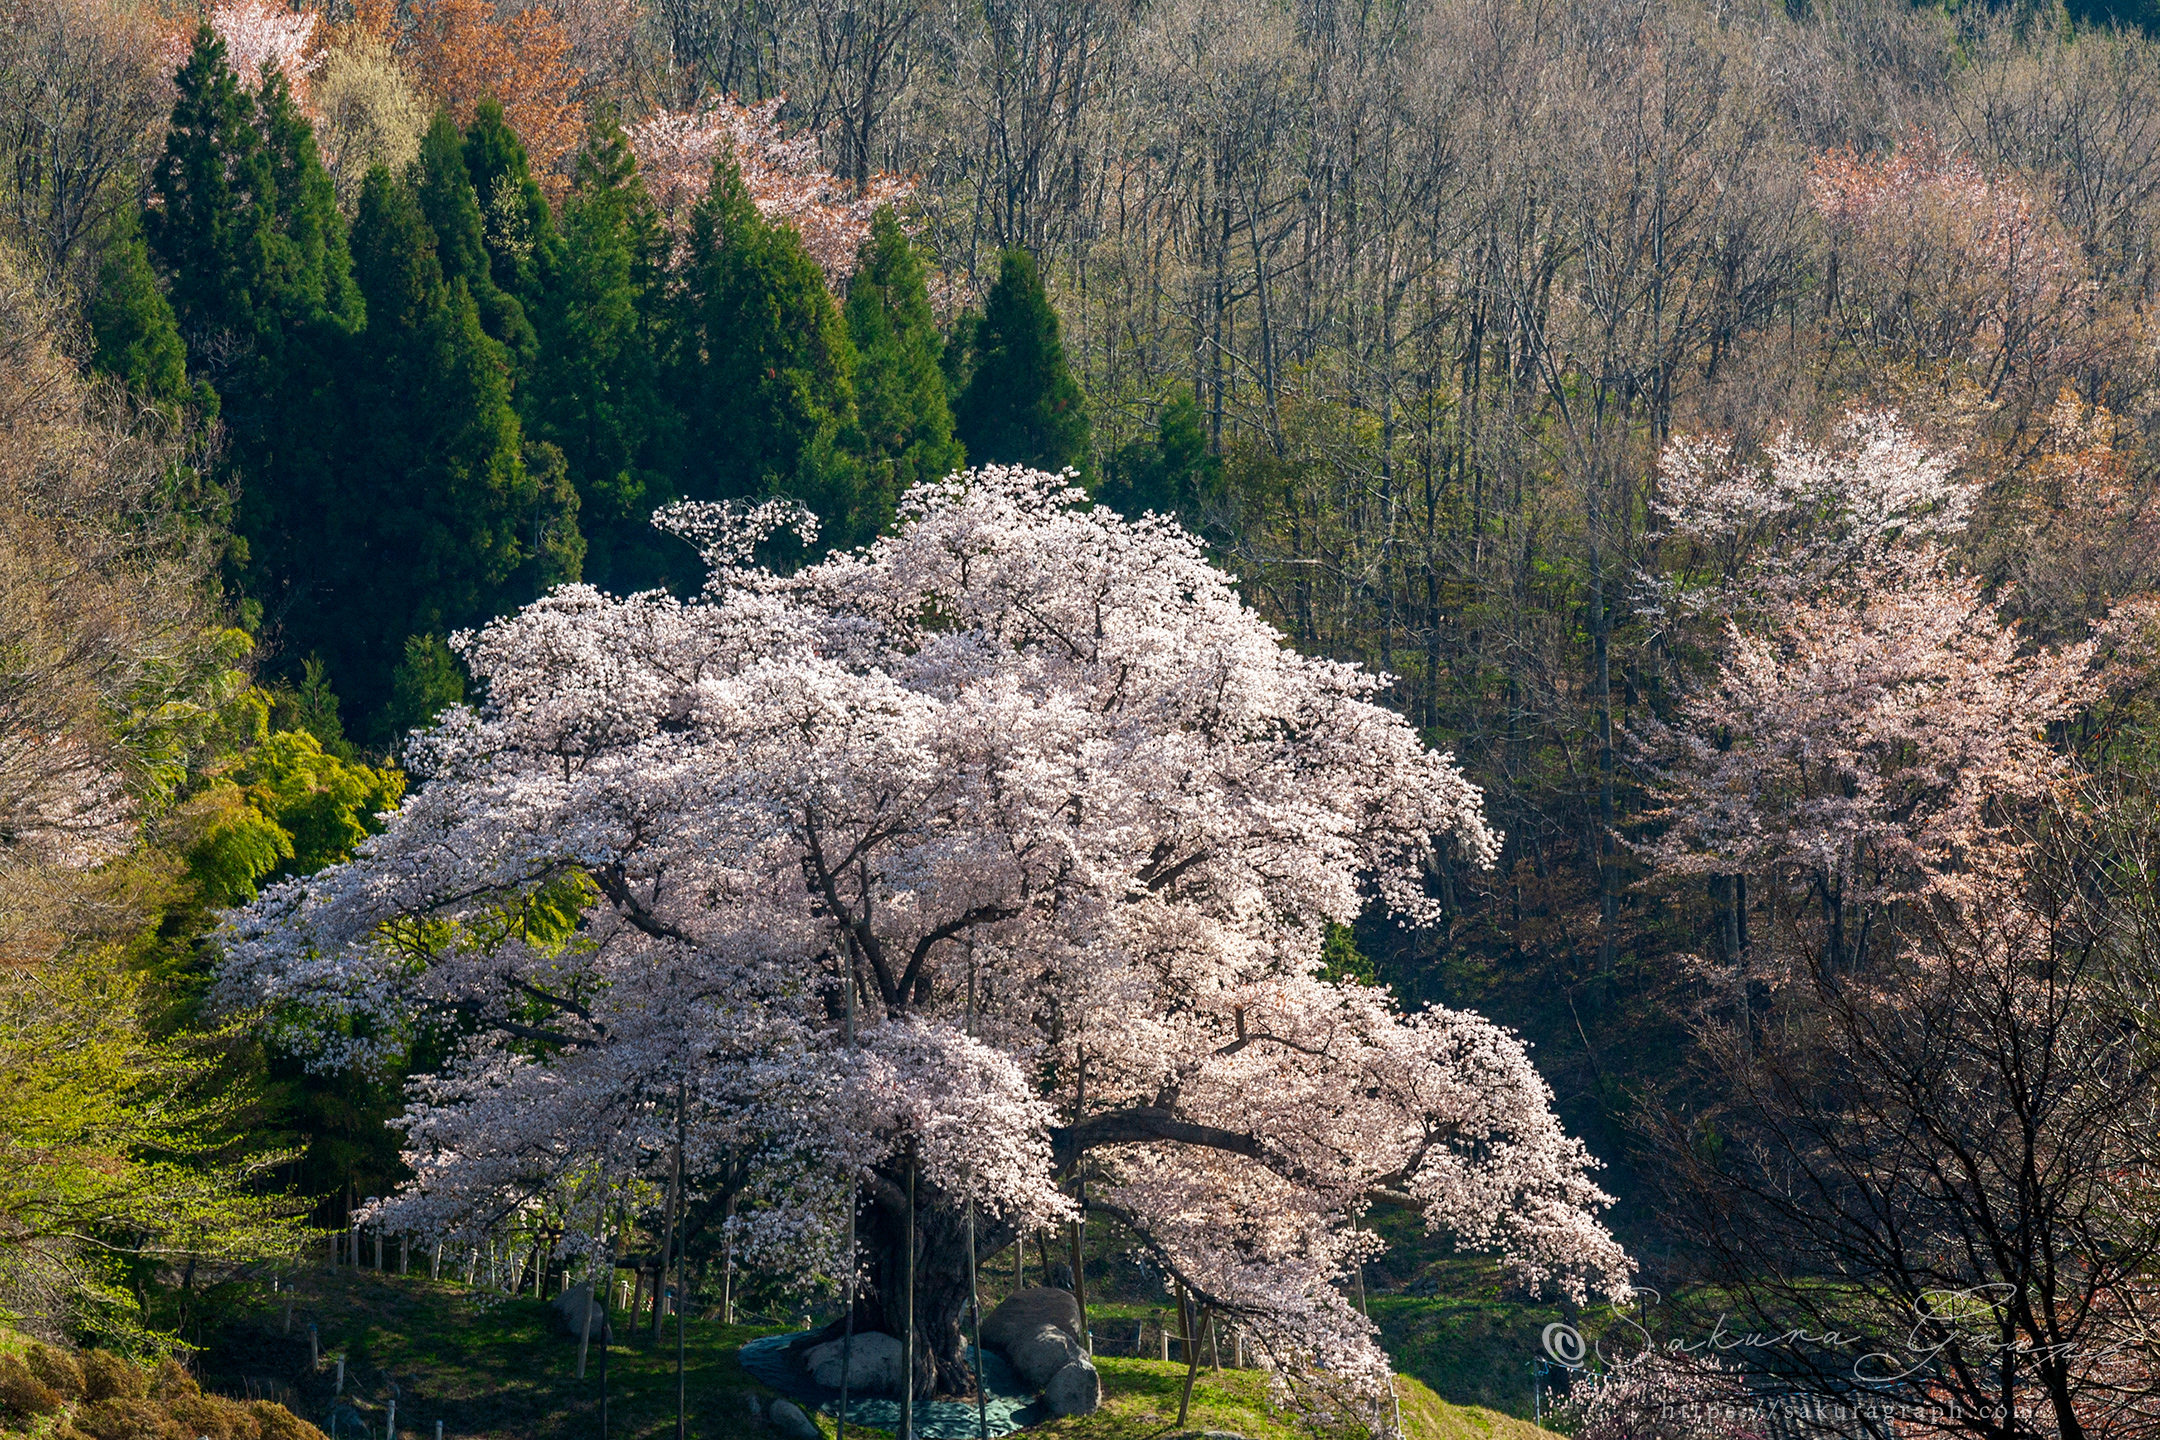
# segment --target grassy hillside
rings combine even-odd
[[[556,1331],[552,1311],[531,1299],[507,1300],[420,1278],[321,1270],[302,1273],[294,1290],[237,1295],[209,1334],[201,1368],[206,1384],[228,1393],[275,1397],[327,1428],[335,1408],[347,1407],[379,1437],[394,1385],[400,1433],[428,1440],[441,1419],[445,1436],[471,1440],[590,1440],[599,1434],[599,1346],[594,1345],[584,1382],[575,1379],[576,1341]],[[752,1410],[761,1411],[772,1396],[736,1364],[737,1347],[772,1328],[692,1321],[685,1335],[685,1387],[691,1434],[701,1440],[729,1440],[771,1433]],[[1106,1356],[1101,1361],[1108,1403],[1097,1415],[1058,1421],[1033,1433],[1058,1440],[1153,1440],[1172,1428],[1185,1367],[1153,1360]],[[612,1440],[663,1440],[674,1433],[675,1347],[672,1325],[661,1344],[628,1334],[608,1353],[609,1435]],[[1268,1405],[1258,1373],[1201,1371],[1187,1428],[1233,1432],[1257,1440],[1296,1440],[1314,1433]],[[1538,1440],[1546,1433],[1509,1414],[1452,1403],[1406,1377],[1400,1390],[1406,1429],[1413,1440]],[[315,1325],[324,1362],[310,1372],[308,1325]],[[334,1356],[346,1360],[345,1391],[336,1394]]]

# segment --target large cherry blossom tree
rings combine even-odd
[[[984,1252],[1084,1209],[1120,1221],[1206,1306],[1246,1327],[1281,1368],[1374,1386],[1386,1362],[1340,1283],[1378,1244],[1361,1218],[1373,1202],[1411,1206],[1465,1243],[1498,1252],[1522,1281],[1610,1293],[1625,1286],[1630,1263],[1595,1216],[1606,1202],[1517,1037],[1473,1015],[1436,1008],[1404,1015],[1385,991],[1320,978],[1323,930],[1378,902],[1413,924],[1431,916],[1421,871],[1437,845],[1482,863],[1496,852],[1475,788],[1374,698],[1380,677],[1291,651],[1174,524],[1094,510],[1059,476],[990,468],[911,491],[896,534],[783,577],[754,567],[748,548],[775,517],[679,506],[663,523],[703,546],[713,577],[695,601],[567,587],[459,643],[487,699],[413,744],[419,788],[354,862],[276,888],[228,920],[223,996],[265,1008],[332,1061],[363,1061],[420,1024],[452,1024],[462,1038],[452,1063],[417,1087],[406,1120],[415,1181],[378,1211],[379,1223],[436,1234],[472,1233],[536,1195],[610,1176],[658,1176],[679,1122],[690,1191],[748,1174],[731,1231],[738,1255],[828,1278],[843,1271],[853,1194],[865,1323],[903,1328],[899,1259],[915,1182],[920,1393],[967,1388],[961,1345],[970,1210]]]

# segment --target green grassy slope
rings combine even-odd
[[[397,1387],[399,1432],[429,1440],[439,1419],[448,1440],[596,1440],[599,1435],[599,1346],[594,1345],[585,1381],[575,1379],[576,1341],[556,1331],[552,1312],[534,1299],[507,1300],[422,1278],[326,1269],[303,1273],[293,1292],[239,1296],[209,1335],[201,1366],[206,1383],[226,1393],[270,1396],[326,1426],[335,1405],[350,1405],[379,1437],[393,1386]],[[737,1365],[736,1348],[771,1328],[691,1321],[685,1334],[687,1408],[696,1440],[753,1440],[771,1433],[751,1405],[762,1411],[772,1396]],[[1060,1420],[1033,1433],[1059,1440],[1156,1440],[1173,1429],[1184,1365],[1104,1355],[1105,1409],[1093,1416]],[[664,1440],[674,1429],[675,1349],[672,1323],[662,1343],[624,1334],[608,1353],[610,1440]],[[1269,1405],[1258,1373],[1201,1370],[1186,1428],[1232,1432],[1257,1440],[1301,1440],[1315,1433]],[[1541,1440],[1545,1433],[1513,1416],[1450,1402],[1406,1378],[1400,1391],[1406,1428],[1413,1440]],[[316,1325],[325,1362],[310,1372],[307,1326]],[[346,1357],[344,1395],[334,1395],[335,1355]]]

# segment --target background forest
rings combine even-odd
[[[119,0],[9,0],[0,52],[0,1087],[36,1099],[0,1117],[0,1302],[45,1331],[187,1332],[198,1265],[270,1253],[398,1183],[400,1075],[320,1074],[203,1005],[215,913],[346,855],[404,792],[404,737],[471,695],[450,638],[566,582],[695,590],[699,557],[647,519],[672,501],[796,497],[819,515],[821,551],[877,536],[908,485],[969,463],[1073,467],[1099,504],[1181,519],[1298,648],[1389,672],[1394,704],[1481,787],[1504,848],[1490,871],[1435,863],[1446,926],[1336,933],[1329,961],[1417,1001],[1472,1006],[1529,1034],[1567,1122],[1610,1165],[1617,1231],[1651,1264],[1720,1237],[1687,1219],[1692,1116],[1760,1059],[1749,1018],[1781,1003],[1789,961],[1851,974],[1912,936],[1957,949],[1913,916],[2009,829],[2049,855],[2046,804],[2083,794],[2110,856],[2139,853],[2147,741],[2142,597],[2159,586],[2160,55],[2149,9],[1509,0],[994,0],[935,8],[916,0],[368,1],[312,12],[251,0],[206,15]]]

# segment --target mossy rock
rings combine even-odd
[[[144,1398],[125,1396],[109,1396],[79,1407],[71,1417],[74,1427],[93,1440],[195,1440],[163,1408]]]
[[[23,1421],[52,1413],[61,1407],[63,1400],[59,1393],[39,1379],[24,1359],[11,1355],[0,1355],[0,1422]]]
[[[249,1402],[247,1408],[259,1424],[259,1440],[329,1440],[322,1430],[294,1415],[283,1405],[267,1401],[258,1400]]]
[[[245,1405],[224,1397],[197,1392],[175,1396],[165,1405],[172,1417],[183,1425],[191,1437],[205,1437],[209,1440],[258,1440],[263,1433],[262,1421]]]
[[[152,1399],[168,1403],[183,1396],[200,1395],[200,1384],[178,1362],[168,1356],[161,1360],[149,1378],[149,1393]]]
[[[63,1401],[76,1401],[85,1398],[86,1387],[83,1369],[76,1357],[66,1351],[44,1344],[32,1344],[23,1356],[24,1362],[37,1379],[57,1393]]]
[[[92,1402],[111,1400],[148,1400],[150,1379],[142,1369],[122,1356],[103,1350],[92,1350],[83,1355],[81,1363],[85,1397]]]

